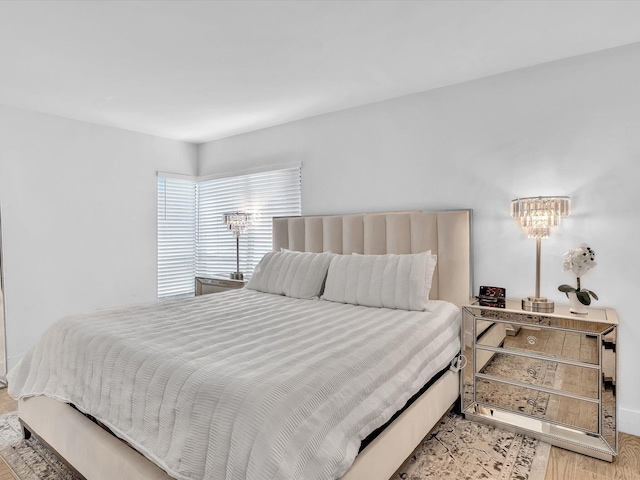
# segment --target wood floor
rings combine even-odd
[[[10,397],[7,393],[6,387],[0,390],[0,414],[11,412],[17,410],[17,402]],[[14,476],[3,460],[0,460],[0,480],[14,480]]]
[[[555,447],[552,447],[545,479],[547,480],[640,480],[640,437],[620,433],[619,439],[620,445],[619,454],[612,463],[599,460]]]
[[[640,480],[640,437],[620,433],[620,453],[612,464],[554,447],[552,448],[545,480]],[[17,410],[17,403],[8,396],[6,389],[1,389],[0,394],[0,414]],[[0,480],[14,480],[14,477],[4,462],[0,460]]]

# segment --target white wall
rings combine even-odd
[[[0,202],[3,240],[8,366],[12,367],[51,323],[66,315],[121,305],[155,301],[157,281],[156,198],[156,170],[192,174],[196,172],[197,150],[193,145],[67,119],[0,106]]]
[[[637,317],[640,261],[635,242],[640,232],[640,82],[640,43],[357,108],[342,111],[201,145],[199,151],[199,175],[297,159],[303,162],[303,215],[316,214],[415,209],[474,208],[475,288],[484,284],[505,286],[510,297],[533,295],[535,246],[509,218],[509,201],[517,196],[570,195],[574,212],[543,246],[542,293],[558,302],[567,302],[555,287],[576,280],[561,270],[563,252],[586,241],[597,251],[598,267],[583,278],[583,286],[596,291],[602,300],[597,305],[616,307],[620,317],[620,363],[619,398],[621,430],[640,435],[640,387],[636,369],[640,362],[640,322]]]

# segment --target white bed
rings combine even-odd
[[[361,440],[391,417],[431,376],[445,367],[460,349],[458,305],[467,301],[469,292],[469,211],[438,213],[414,213],[280,219],[274,220],[274,251],[281,247],[305,251],[331,250],[343,254],[415,253],[430,250],[439,257],[427,312],[381,309],[316,300],[303,300],[246,290],[181,301],[108,311],[62,320],[10,375],[10,392],[23,398],[19,404],[21,421],[88,479],[117,478],[240,479],[283,478],[387,479],[459,396],[459,374],[447,371],[422,396],[355,458]],[[151,460],[162,470],[72,409],[68,402],[99,419]]]

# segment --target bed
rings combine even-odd
[[[460,349],[458,307],[468,301],[470,289],[470,211],[415,212],[273,219],[273,259],[281,249],[300,252],[335,252],[341,261],[365,261],[350,254],[416,257],[429,250],[438,258],[425,311],[369,307],[329,298],[345,289],[335,287],[340,276],[330,266],[324,300],[299,298],[248,289],[158,305],[131,307],[64,319],[10,378],[11,393],[19,397],[19,416],[25,428],[46,443],[87,479],[298,478],[388,479],[459,397],[459,373],[446,368]],[[234,359],[213,385],[197,383],[197,377],[217,370],[224,357]],[[399,415],[395,413],[439,371],[437,379]],[[128,444],[101,428],[80,412],[94,416]],[[445,337],[449,340],[426,345],[416,332],[421,330],[424,338]],[[187,352],[173,353],[174,342],[187,344]],[[396,393],[391,398],[375,396],[382,390]],[[298,292],[305,284],[298,280],[289,286]],[[368,413],[361,413],[362,403],[374,405]],[[335,424],[349,431],[349,435],[337,434]],[[274,424],[277,410],[287,419]],[[324,398],[319,396],[328,384],[333,388]],[[372,432],[394,419],[372,439]],[[331,421],[314,415],[322,409]],[[269,338],[268,348],[255,338]],[[136,318],[135,327],[127,321],[132,314]],[[205,322],[214,311],[216,321]],[[158,357],[166,349],[170,359]],[[356,376],[344,378],[345,369]],[[358,452],[362,439],[368,446]],[[132,347],[133,329],[138,343]]]

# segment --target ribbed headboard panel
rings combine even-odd
[[[364,254],[379,254],[392,253],[397,254],[418,253],[430,250],[439,257],[433,281],[430,297],[449,301],[459,306],[468,302],[471,290],[471,210],[458,211],[378,213],[335,216],[283,217],[273,219],[273,250],[284,248],[297,251],[319,252],[326,251],[343,254],[359,253]]]

